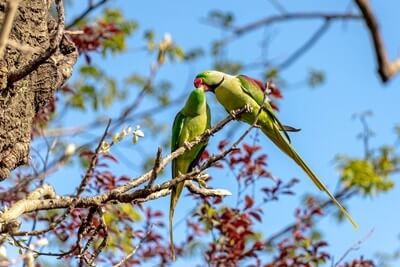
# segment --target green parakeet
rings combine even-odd
[[[172,131],[171,152],[182,146],[186,142],[190,142],[210,128],[211,122],[211,113],[206,101],[206,97],[203,88],[193,89],[184,106],[176,116],[173,124]],[[206,143],[202,143],[195,146],[190,150],[186,152],[172,161],[172,177],[176,177],[180,174],[184,174],[190,172],[194,168],[198,161],[207,144]],[[171,196],[169,216],[169,226],[172,256],[175,259],[174,245],[173,240],[173,231],[172,227],[175,208],[180,195],[184,186],[184,182],[181,182],[172,189]]]
[[[291,128],[282,125],[276,116],[269,102],[265,101],[262,111],[259,113],[260,108],[263,104],[265,88],[261,82],[244,75],[233,76],[217,71],[206,71],[197,75],[194,82],[196,88],[204,88],[205,91],[210,91],[215,93],[217,99],[228,112],[239,109],[247,104],[252,108],[251,112],[245,113],[240,116],[239,120],[243,121],[249,124],[253,124],[258,114],[259,114],[257,123],[260,127],[263,133],[276,145],[285,153],[295,161],[307,174],[318,188],[326,193],[355,228],[359,227],[344,208],[311,169],[307,165],[291,145],[287,132]]]

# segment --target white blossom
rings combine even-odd
[[[108,142],[102,141],[101,145],[100,146],[99,153],[108,153],[110,148],[110,144],[106,143]]]
[[[144,136],[144,132],[141,130],[139,125],[137,125],[135,130],[133,131],[132,136],[133,136],[132,139],[133,144],[136,144],[138,142],[139,138],[143,138]]]
[[[68,157],[73,155],[75,153],[76,149],[76,145],[72,143],[71,143],[67,145],[64,151],[64,155]]]

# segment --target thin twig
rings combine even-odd
[[[3,213],[0,214],[0,222],[6,225],[16,220],[20,215],[34,211],[41,210],[82,207],[83,208],[100,206],[111,201],[117,201],[125,203],[129,203],[135,200],[144,199],[162,190],[170,189],[178,183],[192,178],[200,174],[202,170],[197,170],[188,174],[177,177],[158,186],[136,190],[132,192],[127,191],[149,181],[152,176],[153,170],[152,170],[125,184],[109,191],[95,196],[82,198],[83,197],[70,196],[40,200],[22,199],[13,205]],[[221,129],[235,117],[246,111],[246,107],[233,111],[230,115],[216,125],[194,140],[179,148],[161,160],[157,173],[163,170],[167,164],[177,157],[189,150],[194,146],[207,140],[212,135]],[[203,170],[211,166],[215,162],[224,156],[219,154],[217,157],[210,159],[208,165],[204,166]],[[0,227],[2,232],[16,232],[15,227],[11,229],[7,227]],[[225,155],[229,152],[225,152]]]
[[[3,25],[1,29],[0,36],[0,59],[2,59],[4,54],[4,51],[8,42],[10,32],[11,32],[12,27],[15,16],[18,9],[19,4],[20,0],[10,0],[8,1],[7,10],[3,21]]]
[[[64,9],[62,0],[55,0],[58,17],[58,23],[55,35],[50,41],[50,44],[46,51],[41,54],[36,58],[15,70],[8,73],[7,77],[7,81],[8,85],[9,85],[17,81],[22,79],[36,69],[40,65],[50,58],[57,49],[62,40],[63,36],[65,19],[64,14]]]
[[[307,41],[303,44],[290,56],[284,61],[277,66],[277,69],[281,70],[286,68],[290,66],[291,65],[305,53],[312,48],[315,43],[319,40],[328,29],[330,24],[330,20],[326,20],[313,34]]]
[[[145,236],[139,240],[138,244],[136,245],[132,251],[128,254],[119,262],[112,266],[115,267],[120,267],[124,265],[131,257],[133,257],[141,246],[144,241],[148,238],[151,232],[153,224],[152,226],[152,223],[149,227],[148,231],[147,231]]]
[[[339,266],[340,262],[341,262],[353,251],[355,251],[359,249],[362,243],[363,243],[368,239],[369,239],[372,234],[373,234],[374,230],[375,229],[371,229],[366,236],[359,240],[352,246],[347,250],[346,251],[336,263],[337,264],[334,264],[335,267]]]
[[[109,120],[103,134],[98,143],[98,145],[92,157],[84,177],[81,182],[77,190],[76,196],[79,197],[86,187],[88,183],[90,178],[92,177],[97,163],[97,159],[103,142],[106,137],[111,124],[111,119],[109,119]]]
[[[102,0],[98,2],[94,4],[93,5],[92,1],[89,1],[89,4],[86,10],[85,9],[82,13],[72,20],[72,22],[67,25],[66,24],[66,29],[69,29],[76,25],[79,22],[86,17],[93,11],[101,6],[107,2],[109,0]]]
[[[222,41],[224,43],[228,42],[234,39],[239,37],[244,34],[249,33],[261,27],[269,26],[269,25],[280,22],[284,22],[294,20],[300,20],[321,19],[326,21],[337,20],[359,20],[363,17],[360,15],[349,13],[336,13],[314,12],[298,12],[296,13],[288,13],[271,16],[266,17],[262,19],[256,21],[240,27],[236,27],[233,35]]]
[[[272,245],[274,241],[292,231],[296,228],[297,225],[298,224],[294,223],[287,226],[271,236],[264,243],[268,246]],[[353,190],[349,190],[351,189],[348,187],[344,187],[341,191],[334,195],[337,200],[341,200],[346,199],[350,197],[356,193],[357,191]],[[333,201],[329,199],[322,203],[322,204],[318,206],[322,209],[326,208],[326,207],[334,205]],[[303,219],[305,219],[305,220],[309,219],[308,217]]]
[[[147,188],[151,188],[151,187],[156,179],[158,174],[157,172],[157,168],[158,170],[160,166],[160,162],[162,157],[162,149],[163,148],[159,147],[158,148],[154,165],[153,166],[152,175],[148,183]]]

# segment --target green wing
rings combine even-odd
[[[262,83],[247,76],[243,75],[238,75],[237,77],[241,84],[241,87],[244,92],[250,96],[261,106],[264,100],[264,93],[265,89]],[[291,143],[290,137],[287,132],[287,129],[292,128],[296,130],[295,128],[282,125],[278,118],[276,116],[271,106],[267,100],[264,104],[264,108],[263,109],[273,121],[279,130],[283,132],[288,142]]]
[[[196,165],[200,159],[201,156],[205,149],[208,144],[208,142],[206,142],[198,145],[202,145],[201,146],[198,151],[192,162],[191,162],[189,167],[188,172],[192,171],[193,169]],[[208,103],[207,105],[207,124],[206,129],[209,129],[211,126],[211,114],[210,109]]]
[[[173,124],[172,131],[171,148],[171,152],[175,151],[178,147],[179,149],[179,138],[181,134],[182,129],[184,125],[185,120],[185,116],[180,112],[179,111],[175,117]],[[173,160],[172,163],[172,177],[176,177],[178,174],[177,175],[176,164],[176,160]]]

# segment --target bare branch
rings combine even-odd
[[[19,222],[16,222],[16,219],[30,209],[30,203],[34,203],[40,199],[46,197],[56,200],[57,196],[54,190],[50,185],[45,184],[38,188],[29,194],[28,194],[27,198],[22,200],[18,201],[14,204],[8,209],[3,211],[3,213],[0,213],[0,232],[14,230],[17,225],[19,228]]]
[[[242,35],[250,32],[264,26],[268,26],[275,23],[288,21],[293,20],[300,20],[321,19],[326,21],[339,20],[357,20],[362,19],[362,16],[360,15],[349,13],[336,13],[314,12],[299,12],[297,13],[288,13],[271,16],[264,18],[248,24],[234,29],[234,35],[223,42],[227,42]]]
[[[204,196],[214,196],[214,197],[218,196],[220,197],[231,196],[232,194],[231,192],[225,189],[218,189],[202,188],[198,187],[191,181],[187,181],[186,180],[185,185],[192,193],[198,194]]]
[[[389,59],[387,53],[385,49],[384,42],[379,29],[379,26],[369,2],[369,0],[355,0],[355,1],[361,12],[368,28],[373,42],[375,53],[376,58],[378,66],[378,72],[382,81],[382,82],[386,82],[390,79],[396,74],[400,71],[400,57],[392,62],[391,63]]]
[[[362,243],[363,243],[368,239],[369,239],[372,234],[373,234],[374,230],[375,229],[371,229],[365,237],[360,240],[359,240],[345,252],[342,256],[336,263],[334,266],[336,267],[339,266],[340,262],[342,262],[351,251],[355,251],[359,249]]]
[[[294,223],[287,226],[271,236],[266,240],[265,244],[269,246],[270,245],[272,245],[275,241],[276,240],[283,236],[292,231],[296,228],[296,223]],[[350,190],[350,188],[346,187],[341,190],[341,191],[334,195],[337,200],[341,200],[349,198],[355,194],[357,192],[354,190]],[[335,204],[329,199],[322,203],[322,204],[318,206],[323,209],[327,207],[332,206]],[[310,219],[308,218],[303,218],[306,219]]]
[[[315,43],[319,40],[328,29],[330,24],[330,20],[326,20],[312,35],[307,41],[303,44],[290,56],[276,67],[281,70],[290,66],[291,65],[299,58],[305,53],[312,48]]]
[[[9,35],[11,31],[13,23],[18,7],[20,0],[9,0],[8,2],[7,9],[0,34],[0,59],[2,59],[4,54],[4,51],[8,42]]]
[[[57,49],[61,42],[63,37],[65,19],[64,16],[64,9],[62,0],[55,0],[56,4],[56,7],[58,15],[58,23],[55,35],[51,41],[49,46],[46,51],[41,54],[36,58],[29,62],[24,66],[22,66],[14,71],[10,71],[7,76],[7,83],[10,84],[22,79],[36,69],[40,65],[52,56]]]
[[[152,175],[148,183],[147,187],[150,188],[153,184],[155,180],[157,177],[157,170],[160,166],[160,163],[162,155],[162,149],[163,148],[159,147],[158,148],[155,161],[153,168]]]
[[[145,240],[149,237],[150,234],[152,229],[152,225],[150,225],[150,226],[144,237],[140,239],[140,241],[138,243],[130,253],[125,256],[122,260],[114,265],[112,266],[115,267],[119,267],[124,265],[129,259],[135,255],[137,251]]]
[[[38,199],[35,194],[36,199],[22,199],[3,212],[0,216],[0,232],[15,233],[19,226],[16,222],[17,218],[23,214],[40,210],[72,208],[76,208],[99,207],[112,201],[116,201],[124,203],[139,202],[148,199],[154,199],[168,194],[170,189],[178,183],[191,179],[195,179],[202,171],[211,166],[215,162],[225,156],[229,151],[215,157],[210,158],[206,164],[201,169],[193,171],[184,175],[179,176],[158,186],[153,186],[150,188],[139,189],[132,192],[127,191],[138,186],[150,180],[154,172],[158,173],[164,169],[167,164],[175,158],[181,155],[196,145],[206,141],[212,135],[223,128],[225,125],[244,112],[248,111],[248,106],[234,111],[227,117],[216,125],[194,140],[179,148],[164,158],[160,160],[158,168],[151,170],[128,183],[112,190],[95,196],[87,197],[83,198],[78,195],[73,197],[66,196],[64,197],[58,197],[53,190],[52,194],[45,195],[53,197],[49,199]],[[12,224],[13,228],[8,226]],[[238,141],[242,140],[242,136]],[[233,145],[237,146],[237,142]]]
[[[86,10],[85,9],[82,13],[72,20],[73,21],[66,26],[67,29],[71,28],[76,25],[76,24],[87,16],[93,11],[106,3],[109,0],[102,0],[94,4],[92,1],[89,1],[89,4]]]
[[[111,118],[108,122],[103,134],[93,155],[88,168],[85,175],[80,184],[77,190],[76,196],[80,196],[81,194],[84,190],[87,185],[89,180],[93,175],[93,173],[97,163],[97,160],[100,150],[102,144],[107,135],[109,128],[111,124]]]

